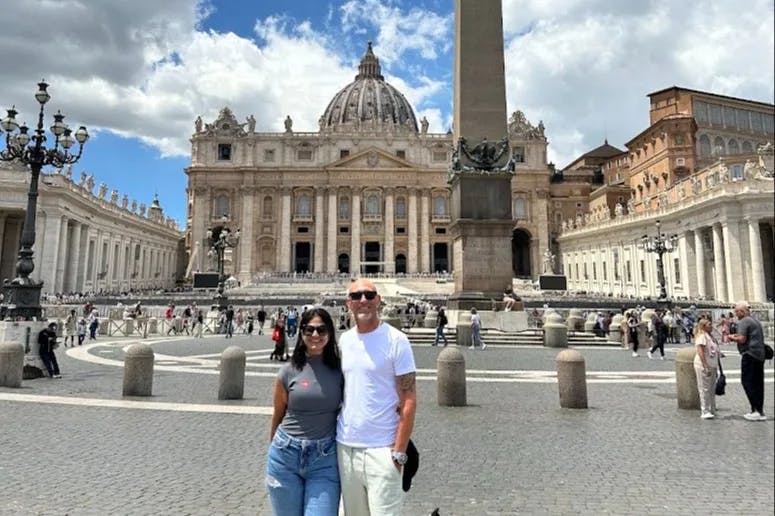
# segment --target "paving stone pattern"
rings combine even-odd
[[[772,514],[775,485],[772,362],[768,362],[766,392],[769,421],[752,423],[739,416],[748,410],[737,372],[740,360],[729,351],[725,364],[730,376],[727,395],[718,399],[720,418],[702,422],[697,412],[677,410],[673,383],[589,383],[589,410],[560,409],[556,383],[468,382],[468,407],[437,407],[435,381],[418,381],[419,412],[413,437],[421,453],[421,468],[405,501],[405,514],[423,516],[438,506],[442,515],[582,514]],[[0,515],[270,515],[263,483],[269,420],[268,416],[155,411],[0,401]],[[122,368],[85,362],[67,357],[59,349],[64,379],[25,381],[21,390],[0,388],[0,392],[120,399]],[[152,401],[271,406],[272,377],[247,377],[244,400],[221,402],[217,401],[218,375],[156,371]],[[538,348],[490,348],[483,352],[464,350],[468,369],[553,370],[557,350]],[[158,353],[181,356],[217,353],[233,344],[267,352],[248,362],[266,364],[272,345],[267,337],[215,338],[196,341],[182,339],[152,344]],[[582,350],[588,371],[674,371],[673,351],[665,362],[632,357],[623,349]],[[438,348],[415,347],[418,368],[434,369]],[[124,342],[94,349],[96,356],[121,358]],[[260,370],[275,372],[275,365]]]

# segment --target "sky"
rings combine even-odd
[[[229,106],[241,120],[253,114],[257,131],[282,131],[285,116],[292,116],[294,131],[317,130],[317,121],[336,92],[353,80],[368,40],[372,41],[387,81],[405,94],[419,118],[426,115],[432,132],[445,132],[452,122],[454,1],[448,0],[42,0],[22,2],[2,1],[0,16],[0,110],[16,105],[18,121],[33,124],[38,108],[33,96],[42,77],[50,84],[46,126],[58,109],[72,126],[86,125],[92,136],[72,174],[77,178],[82,170],[141,203],[149,204],[156,193],[166,214],[185,226],[185,168],[190,162],[190,138],[196,116],[212,122],[222,107]],[[773,0],[638,0],[503,0],[504,41],[508,114],[520,109],[534,125],[543,120],[549,142],[548,158],[560,168],[605,141],[620,148],[648,125],[648,93],[675,85],[773,104],[775,48]]]

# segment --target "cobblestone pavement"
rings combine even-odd
[[[469,376],[466,408],[438,407],[434,377],[438,349],[420,345],[414,349],[419,371],[419,409],[413,438],[421,451],[421,468],[405,501],[405,515],[425,515],[438,506],[442,515],[586,514],[772,514],[775,488],[775,441],[772,362],[768,362],[766,392],[768,422],[747,422],[740,415],[748,409],[739,380],[739,358],[730,349],[724,363],[729,377],[728,394],[718,399],[720,418],[703,422],[696,411],[677,410],[673,377],[675,348],[669,348],[666,361],[633,358],[626,350],[579,348],[586,361],[590,410],[561,410],[554,375],[556,350],[534,347],[492,347],[483,352],[463,349]],[[223,338],[150,340],[157,357],[153,398],[136,398],[164,410],[99,405],[100,400],[117,404],[121,399],[123,349],[133,340],[101,339],[88,349],[58,349],[64,379],[25,381],[21,389],[0,388],[0,510],[1,515],[207,514],[224,515],[270,514],[263,479],[267,446],[271,387],[278,365],[267,360],[272,347],[268,338],[239,336],[229,340]],[[231,344],[246,348],[249,359],[244,400],[217,401],[219,353]],[[216,413],[224,407],[237,413]]]

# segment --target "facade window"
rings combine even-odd
[[[607,281],[607,272],[606,263],[604,260],[602,263],[602,271],[603,281]]]
[[[311,161],[313,157],[313,153],[311,149],[301,149],[297,150],[297,160],[302,161]]]
[[[406,151],[404,150],[396,150],[396,156],[401,159],[406,159]]]
[[[395,217],[399,219],[405,219],[407,214],[406,205],[406,201],[404,197],[398,197],[395,202]]]
[[[380,215],[380,203],[379,198],[376,194],[372,194],[367,197],[365,208],[366,208],[365,214],[369,215]]]
[[[218,144],[218,160],[227,161],[231,160],[231,144]]]
[[[709,135],[704,134],[699,137],[699,154],[703,157],[707,157],[711,155],[711,145]]]
[[[87,279],[91,279],[93,272],[94,264],[95,242],[90,239],[88,248],[87,269],[86,273]]]
[[[437,227],[436,229],[435,227],[435,233],[441,235],[447,234],[446,233],[446,228],[441,227]]]
[[[340,199],[339,206],[339,219],[350,219],[350,205],[349,198],[345,197]]]
[[[727,127],[732,128],[736,127],[735,112],[734,108],[728,106],[724,106],[723,109],[724,121],[724,125]]]
[[[577,280],[580,278],[579,273],[579,266],[577,262],[575,265],[575,276]]]
[[[699,101],[695,100],[694,102],[693,113],[698,123],[703,124],[708,121],[708,105],[704,102]]]
[[[745,110],[741,109],[736,109],[736,126],[738,130],[745,131],[750,131],[750,123],[749,112]]]
[[[594,261],[592,264],[592,272],[593,280],[597,280],[597,275],[596,264]]]
[[[263,200],[263,218],[271,219],[273,215],[273,200],[271,196],[265,196]]]
[[[583,265],[584,279],[587,280],[588,278],[588,271],[587,264],[586,261]]]
[[[631,263],[628,259],[625,264],[626,268],[626,280],[628,283],[632,283],[631,264]]]
[[[444,151],[433,151],[432,154],[432,161],[435,162],[443,162],[447,161],[447,153]]]
[[[230,213],[230,204],[228,195],[222,195],[215,197],[214,208],[214,217],[229,217]]]
[[[640,267],[640,280],[641,284],[646,282],[645,261],[641,259],[639,263]]]
[[[340,149],[340,159],[343,158],[347,157],[351,154],[350,153],[349,149]]]
[[[440,217],[447,217],[447,207],[445,198],[442,196],[436,196],[433,203],[434,205],[434,215]]]
[[[754,132],[763,132],[763,125],[762,114],[759,112],[751,112],[751,127]]]
[[[742,150],[744,154],[748,154],[753,153],[753,147],[751,142],[746,140],[747,141],[743,141],[742,148]]]
[[[719,125],[719,126],[723,124],[722,114],[722,110],[721,106],[712,104],[710,106],[710,119],[711,123],[715,125]]]
[[[619,269],[619,257],[618,250],[613,250],[613,264],[614,280],[616,281],[620,281],[621,279]]]
[[[674,145],[683,145],[684,143],[684,135],[682,134],[674,134],[673,139]]]
[[[517,197],[514,202],[514,219],[528,219],[527,212],[527,204],[525,199],[521,197]]]
[[[396,227],[396,234],[404,234],[406,233],[406,229],[403,227]]]
[[[297,228],[297,233],[309,233],[309,227],[303,226],[301,226]]]
[[[349,226],[340,226],[339,229],[339,233],[342,234],[348,234],[349,232]]]
[[[296,215],[303,216],[307,217],[312,216],[312,205],[310,196],[306,194],[301,194],[297,200]]]
[[[736,165],[733,165],[731,171],[731,175],[733,180],[742,180],[743,178],[743,174],[744,170],[742,165],[738,164],[734,164]]]
[[[730,139],[728,143],[728,150],[729,154],[739,154],[740,152],[739,146],[737,140],[731,139]]]
[[[514,159],[515,162],[520,163],[524,163],[525,161],[525,148],[522,146],[516,146],[512,148],[512,155]]]
[[[275,160],[275,150],[273,149],[265,149],[264,152],[264,162],[274,162]]]
[[[726,146],[724,140],[720,137],[715,137],[713,144],[713,156],[721,156],[726,154]]]
[[[680,284],[681,282],[680,267],[680,263],[679,258],[674,258],[673,262],[674,276],[674,280],[675,284]]]

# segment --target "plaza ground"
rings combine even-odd
[[[560,409],[554,375],[556,350],[539,347],[490,347],[485,352],[463,349],[468,373],[468,407],[450,408],[437,406],[435,370],[439,348],[416,346],[419,409],[413,437],[421,453],[421,467],[405,500],[405,515],[426,515],[439,506],[441,515],[582,514],[772,514],[775,486],[772,362],[767,362],[766,422],[748,422],[740,415],[749,410],[739,380],[739,357],[729,348],[724,364],[729,380],[727,395],[718,399],[719,419],[701,421],[698,412],[677,409],[673,371],[676,347],[669,347],[665,361],[634,358],[625,350],[614,348],[578,348],[587,361],[589,410]],[[195,341],[184,337],[149,340],[157,356],[153,398],[121,398],[122,358],[130,339],[100,339],[88,349],[58,349],[64,379],[25,381],[21,389],[0,389],[0,515],[208,514],[270,514],[264,481],[272,381],[279,365],[267,359],[272,347],[269,337],[239,336],[231,341],[218,336]],[[248,350],[245,400],[217,401],[219,353],[231,344]]]

